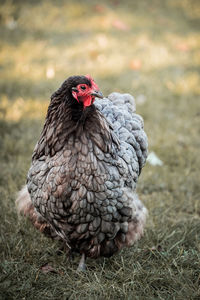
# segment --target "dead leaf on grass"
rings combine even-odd
[[[134,59],[130,61],[130,68],[133,70],[140,70],[142,66],[142,63],[140,59]]]
[[[114,20],[112,24],[114,28],[115,28],[122,31],[128,31],[130,29],[128,25],[124,22],[119,19],[115,19],[117,20]]]
[[[55,274],[59,273],[48,263],[44,264],[44,265],[40,267],[41,272],[46,274],[49,273],[57,273]]]
[[[189,45],[183,42],[176,44],[176,46],[175,46],[177,50],[179,50],[181,52],[189,52],[190,50],[189,46],[187,46]]]
[[[94,7],[94,10],[99,13],[101,13],[105,12],[106,8],[105,6],[100,4],[96,4]]]

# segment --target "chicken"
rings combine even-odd
[[[146,218],[147,210],[138,198],[136,191],[136,186],[141,170],[145,163],[147,155],[147,138],[143,128],[143,119],[135,113],[135,107],[134,98],[128,94],[112,93],[105,99],[91,76],[70,76],[52,96],[43,130],[33,153],[31,166],[28,173],[27,184],[20,192],[16,201],[19,211],[30,218],[36,228],[50,236],[64,241],[69,252],[77,252],[82,255],[78,270],[85,270],[85,257],[96,258],[100,256],[109,257],[124,247],[129,247],[142,236]]]

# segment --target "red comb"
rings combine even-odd
[[[88,78],[88,79],[93,81],[92,77],[88,74],[86,74],[85,77]]]
[[[97,85],[92,77],[88,74],[84,76],[89,79],[91,81],[93,89],[99,90],[99,89],[98,85]]]

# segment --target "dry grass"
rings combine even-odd
[[[200,4],[196,0],[140,1],[86,1],[41,1],[1,1],[0,8],[0,131],[0,222],[1,226],[0,249],[1,253],[0,292],[0,299],[170,299],[200,299],[200,191],[199,176],[200,158],[199,154],[200,144],[199,136],[200,130],[200,51],[199,18]],[[58,254],[59,245],[50,241],[35,231],[27,221],[17,219],[14,203],[16,193],[25,182],[33,148],[41,130],[50,95],[67,76],[74,74],[87,74],[88,72],[95,78],[105,95],[113,91],[128,92],[136,97],[138,112],[144,117],[146,130],[148,134],[150,151],[154,151],[163,162],[163,166],[154,167],[147,164],[139,181],[138,192],[149,210],[149,218],[144,238],[130,249],[126,249],[111,259],[88,260],[88,271],[84,274],[77,274],[76,269],[79,256],[70,265],[64,253]],[[49,262],[56,272],[44,274],[39,268]]]

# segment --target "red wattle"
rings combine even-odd
[[[92,97],[90,96],[89,95],[86,99],[85,98],[83,102],[84,106],[85,107],[90,106],[94,101]]]

